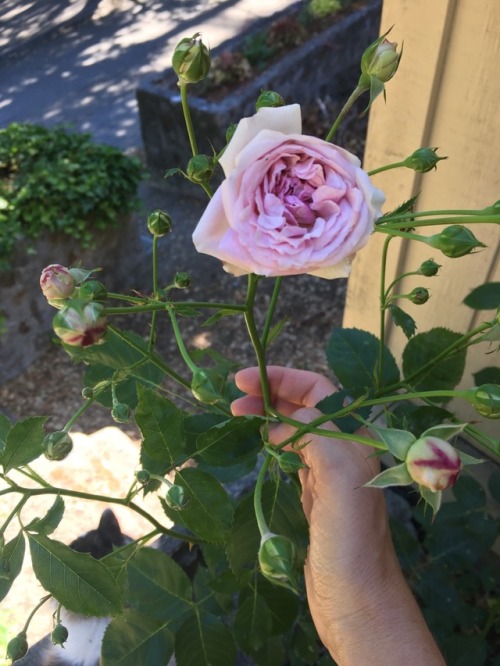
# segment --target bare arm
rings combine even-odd
[[[300,451],[307,468],[300,471],[302,502],[310,530],[310,545],[305,570],[307,593],[312,616],[321,639],[339,666],[384,665],[389,666],[441,666],[445,663],[402,575],[390,536],[383,494],[379,489],[361,487],[378,472],[379,464],[371,449],[356,443],[311,435],[307,435],[308,445]],[[320,414],[314,407],[321,399],[335,391],[334,387],[327,379],[315,373],[271,366],[268,370],[273,405],[282,413],[304,422],[312,420]],[[258,369],[250,368],[236,374],[236,384],[248,395],[234,402],[232,408],[235,415],[263,413]],[[294,428],[280,423],[271,431],[271,440],[278,444],[293,434]]]

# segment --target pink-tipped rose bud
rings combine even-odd
[[[106,330],[107,323],[106,318],[103,313],[104,307],[101,303],[94,301],[88,302],[74,299],[69,301],[55,316],[53,322],[53,328],[55,333],[64,343],[74,346],[86,347],[101,342]]]
[[[414,442],[409,449],[406,459],[406,464],[409,474],[416,483],[434,492],[444,490],[454,485],[461,469],[461,461],[454,447],[446,441],[436,437],[426,436]]]
[[[68,268],[57,264],[52,264],[43,269],[40,279],[40,286],[43,293],[51,305],[58,308],[63,307],[65,299],[70,298],[75,289],[75,281]]]

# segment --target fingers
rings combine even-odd
[[[299,407],[313,407],[321,400],[334,392],[335,388],[331,382],[324,377],[314,372],[276,366],[268,366],[267,370],[272,402],[275,407],[279,410],[278,402],[285,404],[293,405],[295,410]],[[262,394],[258,368],[247,368],[236,373],[235,380],[238,387],[246,393],[252,396],[261,396]],[[286,413],[290,413],[289,408]]]

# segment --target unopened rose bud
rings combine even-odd
[[[59,645],[63,646],[67,640],[69,635],[68,630],[65,626],[60,623],[58,623],[54,628],[51,634],[51,640],[54,645]]]
[[[186,173],[189,180],[196,184],[206,183],[210,180],[215,170],[215,166],[213,158],[208,155],[198,154],[191,158],[188,163]]]
[[[257,100],[256,104],[256,108],[257,112],[260,108],[267,107],[280,107],[285,105],[285,101],[283,97],[278,93],[274,91],[268,90],[262,90]]]
[[[107,321],[103,313],[104,309],[103,305],[95,301],[88,302],[80,300],[74,299],[69,301],[55,316],[53,322],[53,329],[57,336],[65,343],[72,346],[86,347],[95,344],[100,343],[106,331]]]
[[[361,67],[362,75],[368,78],[374,77],[383,83],[389,81],[395,74],[398,68],[401,57],[401,53],[397,54],[397,43],[392,43],[382,35],[365,50],[361,59]]]
[[[107,290],[103,284],[96,280],[90,280],[83,283],[78,289],[78,299],[86,301],[102,301],[106,299],[107,295]]]
[[[131,412],[130,408],[127,404],[118,402],[114,402],[112,408],[111,412],[111,416],[114,421],[118,423],[126,423],[130,422],[131,418]]]
[[[454,485],[461,469],[461,461],[455,449],[446,441],[436,437],[426,436],[415,441],[409,448],[405,462],[408,472],[413,480],[420,485],[434,492],[444,490]]]
[[[431,259],[429,259],[422,263],[418,270],[420,274],[427,277],[431,277],[436,275],[441,267],[440,265],[439,265]]]
[[[168,490],[166,494],[165,500],[168,506],[173,509],[178,510],[184,508],[186,504],[185,497],[185,492],[183,487],[178,485],[172,485]]]
[[[43,293],[51,305],[60,309],[64,304],[65,300],[72,296],[75,290],[75,280],[69,269],[61,265],[53,264],[43,269],[40,279],[40,286]]]
[[[182,39],[175,49],[172,60],[172,65],[181,83],[195,83],[200,81],[206,77],[210,69],[211,64],[209,51],[199,38],[200,33],[196,33],[192,38],[186,38]]]
[[[439,157],[436,153],[437,148],[420,148],[407,158],[404,161],[404,166],[420,173],[425,173],[430,171],[434,168],[437,168],[437,164],[439,161],[447,159],[447,157]]]
[[[60,461],[66,458],[71,451],[73,447],[72,437],[65,431],[56,431],[45,436],[42,445],[44,452],[46,458],[53,461]]]
[[[427,302],[429,298],[429,291],[422,287],[417,287],[406,297],[413,303],[419,305],[423,304]]]
[[[222,393],[224,386],[224,378],[213,369],[198,369],[193,375],[191,385],[191,390],[194,397],[201,402],[205,404],[216,404],[224,399]]]
[[[10,659],[12,663],[20,659],[25,656],[28,650],[28,645],[26,633],[24,631],[19,633],[16,637],[10,640],[7,646],[6,655],[7,659]]]
[[[83,388],[81,393],[83,399],[88,400],[92,398],[94,394],[94,390],[90,387],[86,387],[84,388]]]
[[[176,288],[183,289],[188,288],[191,282],[191,278],[189,274],[185,272],[177,272],[174,278],[174,284]]]
[[[173,227],[171,217],[166,213],[160,210],[156,210],[148,216],[147,225],[148,229],[153,236],[161,237],[171,232]]]
[[[478,413],[487,418],[496,419],[500,418],[500,386],[493,384],[485,384],[467,392],[466,399],[474,406]]]
[[[291,540],[281,535],[273,534],[270,533],[262,537],[258,555],[260,570],[265,577],[272,582],[295,590],[297,586],[296,582],[295,573],[297,557],[295,546]]]
[[[279,455],[278,459],[278,463],[281,470],[288,474],[290,474],[298,471],[298,470],[306,467],[302,461],[301,457],[298,454],[291,451],[285,451]]]
[[[138,482],[142,484],[146,484],[150,481],[151,477],[151,476],[150,472],[144,469],[143,469],[136,471],[135,475]]]
[[[446,256],[453,258],[458,258],[470,254],[474,249],[486,246],[476,239],[474,235],[468,228],[461,225],[451,225],[442,230],[440,233],[429,237],[426,242],[431,246],[441,251]]]

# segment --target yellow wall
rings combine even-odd
[[[481,208],[500,199],[500,1],[494,0],[384,0],[381,33],[394,26],[389,38],[400,43],[404,40],[404,53],[397,75],[387,85],[387,104],[379,97],[371,111],[365,160],[366,170],[403,159],[421,146],[439,147],[439,155],[449,155],[449,160],[439,163],[437,171],[421,175],[406,169],[395,170],[375,176],[374,181],[387,195],[387,211],[421,191],[416,210],[452,208]],[[402,272],[416,269],[423,260],[431,257],[443,266],[437,278],[412,278],[402,283],[400,291],[404,293],[418,285],[430,288],[431,298],[425,306],[415,306],[406,301],[400,304],[416,319],[419,333],[436,326],[445,326],[462,333],[486,319],[494,316],[494,312],[476,314],[460,304],[470,290],[486,281],[500,281],[500,250],[499,227],[495,225],[475,225],[474,234],[489,247],[477,254],[452,260],[420,243],[394,242],[390,256],[388,280]],[[380,254],[383,238],[376,235],[356,258],[349,284],[344,326],[364,328],[378,334],[378,289]],[[462,386],[473,386],[472,373],[484,367],[498,364],[498,354],[484,355],[490,350],[484,343],[469,350],[467,370]],[[398,357],[406,342],[402,332],[388,323],[388,343]],[[498,421],[488,424],[490,434],[499,435]],[[460,406],[462,418],[474,418],[474,413]],[[433,227],[427,234],[435,233],[439,228]]]

